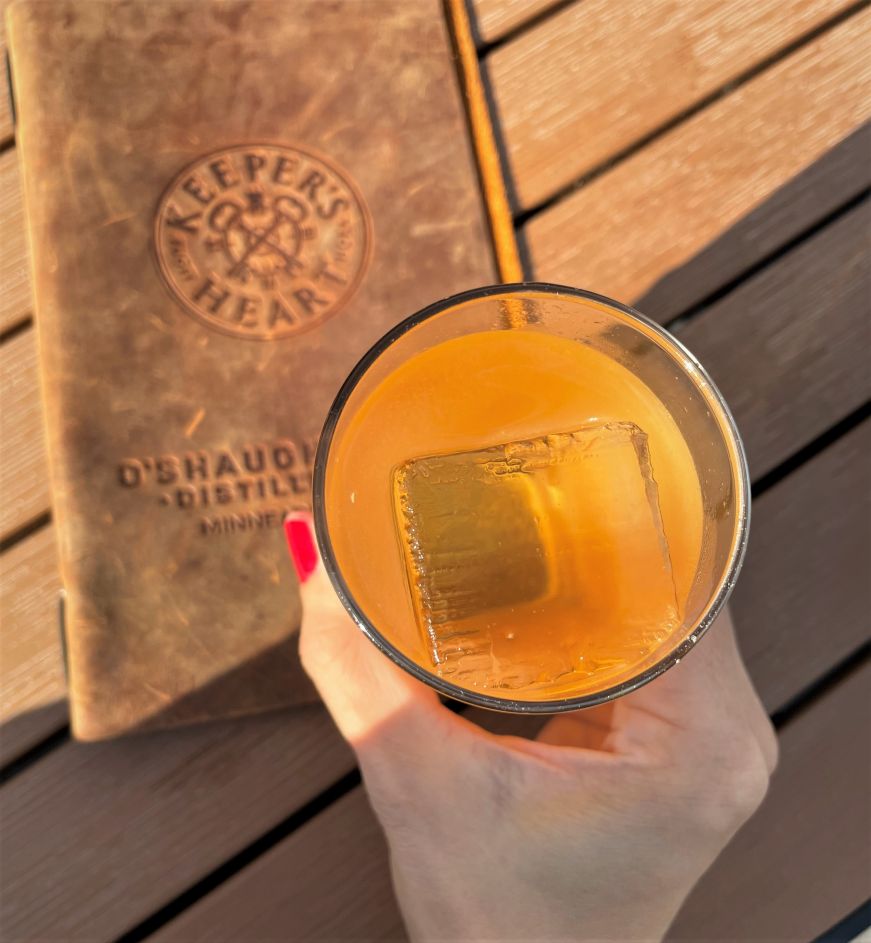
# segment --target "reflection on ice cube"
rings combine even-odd
[[[472,451],[412,459],[395,470],[393,485],[397,523],[415,612],[436,670],[445,678],[469,687],[512,689],[553,686],[590,675],[615,674],[645,658],[680,622],[667,546],[645,434],[633,423],[609,422],[589,425],[568,433],[547,435]]]

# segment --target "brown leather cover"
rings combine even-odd
[[[355,361],[390,325],[435,298],[494,279],[493,264],[448,36],[439,0],[195,2],[67,2],[42,0],[12,5],[8,18],[19,141],[30,236],[53,496],[66,598],[66,633],[73,730],[83,740],[312,700],[296,655],[299,596],[279,525],[285,510],[308,501],[313,448],[329,403]]]

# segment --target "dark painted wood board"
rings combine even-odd
[[[675,329],[677,335],[708,369],[735,416],[747,450],[752,478],[762,476],[871,397],[871,371],[867,370],[869,351],[868,299],[871,295],[871,255],[868,251],[868,234],[871,223],[871,201],[866,201],[750,279],[695,318]]]
[[[871,713],[871,664],[867,664],[836,687],[782,730],[780,765],[763,806],[697,886],[674,925],[668,939],[697,943],[760,943],[803,943],[814,940],[871,896]]]
[[[363,788],[358,787],[155,934],[149,943],[241,940],[254,941],[370,941],[403,941],[407,939],[389,878],[389,861],[386,841]]]
[[[3,886],[0,917],[4,940],[112,940],[147,916],[312,799],[352,767],[351,754],[321,707],[314,707],[95,744],[66,743],[14,778],[0,792],[0,813],[3,823],[2,860]]]
[[[767,709],[773,713],[796,696],[815,676],[822,676],[861,646],[871,634],[871,582],[868,578],[871,555],[871,419],[867,420],[772,488],[755,503],[748,554],[731,602],[741,650]]]

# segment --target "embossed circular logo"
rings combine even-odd
[[[234,336],[263,340],[285,338],[309,329],[340,310],[355,291],[367,267],[371,246],[371,220],[363,198],[349,176],[332,162],[301,147],[280,145],[252,145],[227,148],[204,156],[177,174],[158,204],[154,237],[159,269],[170,290],[189,312],[211,327]]]

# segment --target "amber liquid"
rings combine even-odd
[[[481,332],[452,339],[413,356],[388,376],[362,403],[348,403],[350,420],[333,442],[326,486],[326,509],[337,563],[353,596],[367,617],[394,645],[423,667],[463,687],[513,699],[542,700],[592,692],[614,685],[653,663],[682,625],[682,610],[700,558],[703,518],[699,481],[689,449],[666,406],[624,366],[586,345],[530,329]]]

